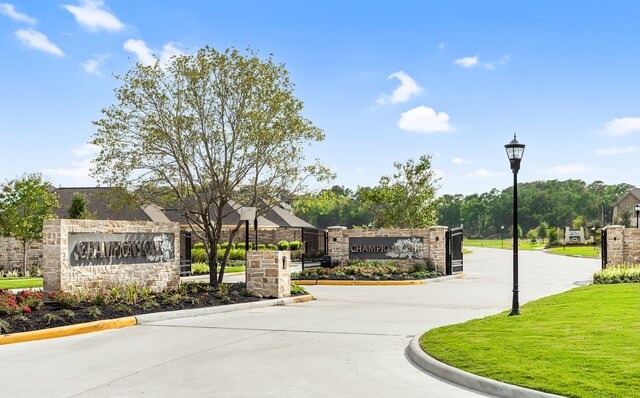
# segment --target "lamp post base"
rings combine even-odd
[[[520,311],[517,309],[513,310],[512,308],[512,310],[509,314],[508,316],[512,316],[521,315]]]

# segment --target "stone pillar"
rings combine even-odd
[[[623,249],[624,245],[624,235],[625,227],[620,225],[611,225],[605,227],[607,232],[607,262],[606,266],[621,264],[624,262],[624,253]]]
[[[339,261],[341,265],[346,265],[349,259],[348,238],[346,234],[348,228],[341,226],[332,226],[328,228],[328,255],[332,257],[332,261]]]
[[[290,296],[290,251],[251,251],[247,252],[247,289],[265,297],[274,297],[281,298]]]
[[[428,248],[428,257],[431,258],[434,263],[437,272],[443,274],[445,273],[446,269],[446,232],[448,228],[445,226],[434,226],[428,228],[429,233]]]
[[[626,263],[640,264],[640,229],[636,228],[625,228],[623,232],[623,262]]]

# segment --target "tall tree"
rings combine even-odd
[[[283,64],[275,64],[271,56],[263,60],[251,49],[244,54],[234,48],[219,52],[206,46],[195,54],[175,57],[167,64],[148,66],[138,64],[123,76],[118,76],[121,86],[115,89],[116,104],[102,110],[103,118],[94,122],[98,129],[92,142],[100,148],[93,173],[102,184],[127,188],[139,201],[180,207],[194,232],[205,244],[210,270],[210,283],[215,286],[222,282],[229,246],[218,270],[217,245],[220,241],[223,221],[232,205],[257,207],[259,215],[273,205],[284,193],[293,194],[304,189],[304,180],[311,176],[321,179],[330,177],[329,170],[317,163],[308,165],[304,160],[303,147],[324,138],[322,131],[300,115],[304,106],[293,94],[293,85]],[[239,221],[228,236],[231,241],[243,223]]]
[[[408,228],[421,228],[434,225],[437,219],[437,210],[440,201],[435,197],[438,179],[431,167],[431,156],[423,155],[416,161],[411,159],[404,163],[394,162],[396,173],[391,176],[382,176],[377,187],[358,190],[368,210],[372,213],[377,227]]]
[[[42,239],[44,219],[56,217],[54,211],[58,206],[58,195],[50,191],[50,185],[42,179],[41,174],[26,174],[19,178],[7,181],[0,190],[0,229],[3,235],[13,237],[22,243],[23,261],[23,276],[27,271],[27,253],[32,243]]]

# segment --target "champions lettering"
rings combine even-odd
[[[389,253],[391,246],[387,245],[351,245],[350,251],[353,253]]]
[[[152,240],[134,240],[132,241],[78,241],[71,252],[73,259],[77,261],[95,259],[99,259],[139,257],[158,256],[162,255],[161,242],[155,242]]]

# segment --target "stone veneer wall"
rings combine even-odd
[[[607,265],[615,265],[625,263],[631,263],[640,264],[640,229],[636,228],[628,228],[618,225],[606,226],[607,236]]]
[[[276,297],[281,298],[290,296],[290,251],[249,251],[247,258],[247,289],[265,297]]]
[[[444,274],[446,265],[446,243],[445,234],[448,228],[444,226],[436,226],[425,229],[350,229],[339,227],[328,227],[329,242],[328,243],[328,254],[333,259],[345,264],[349,259],[349,249],[348,245],[350,237],[422,237],[425,245],[425,256],[433,261],[437,271]],[[405,262],[409,264],[424,260],[406,260],[393,259],[394,262]]]
[[[122,286],[134,283],[142,287],[147,287],[157,292],[165,290],[178,290],[180,281],[179,272],[180,250],[180,228],[178,223],[135,221],[89,220],[53,219],[55,220],[45,220],[43,231],[43,265],[44,287],[45,292],[61,290],[72,292],[82,291],[95,293],[116,285]],[[173,262],[84,266],[70,266],[69,261],[68,237],[71,232],[80,233],[174,233],[174,258]]]
[[[14,238],[12,237],[0,237],[0,270],[4,270],[7,271],[15,269],[22,269],[23,263],[22,243]],[[27,269],[28,269],[34,266],[41,266],[43,257],[42,250],[42,246],[41,242],[37,241],[31,243],[31,247],[27,251]]]

